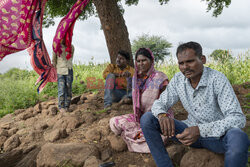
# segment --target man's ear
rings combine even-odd
[[[206,63],[206,59],[205,55],[202,55],[201,58],[202,63],[205,64]]]

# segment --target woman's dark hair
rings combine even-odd
[[[191,42],[184,43],[179,45],[177,49],[176,55],[178,58],[178,54],[181,53],[187,49],[193,49],[195,51],[196,57],[197,55],[200,59],[202,55],[202,48],[200,44],[196,42],[191,41]]]
[[[129,61],[130,59],[130,54],[127,52],[123,50],[119,50],[121,51],[118,51],[118,54],[122,56],[127,60]]]
[[[145,48],[139,48],[137,52],[136,51],[135,59],[137,59],[138,55],[142,55],[148,58],[152,61],[153,61],[153,58],[149,50]]]

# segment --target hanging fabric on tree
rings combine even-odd
[[[40,93],[47,83],[48,82],[57,82],[56,70],[52,66],[50,58],[43,41],[42,34],[42,30],[43,12],[45,8],[46,0],[25,0],[27,1],[19,0],[4,0],[0,2],[0,50],[0,61],[6,56],[13,53],[27,49],[31,57],[31,64],[33,68],[40,76],[36,83],[42,81],[37,90]]]
[[[0,58],[0,62],[6,55],[11,54],[20,51],[21,51],[29,47],[31,43],[32,39],[32,21],[35,16],[35,11],[36,11],[39,0],[29,0],[25,1],[21,0],[1,0],[0,5]]]
[[[61,45],[61,41],[62,41],[65,36],[66,38],[66,50],[68,54],[67,54],[66,58],[69,59],[71,58],[71,46],[73,33],[74,25],[77,19],[83,10],[86,6],[88,4],[89,0],[78,0],[73,6],[68,13],[60,22],[57,28],[53,41],[53,50],[56,54],[59,57],[62,52]]]
[[[48,53],[43,40],[42,29],[43,15],[45,7],[47,0],[43,0],[38,2],[37,9],[32,21],[32,41],[30,46],[28,50],[30,57],[30,61],[33,68],[40,76],[37,80],[35,84],[36,84],[40,83],[37,89],[38,93],[41,92],[48,82],[57,82],[57,80],[56,69],[53,67]]]
[[[1,0],[0,5],[0,61],[6,56],[10,54],[18,52],[29,48],[28,51],[31,57],[31,64],[33,68],[40,76],[35,84],[41,82],[37,89],[38,93],[42,91],[45,86],[48,82],[56,82],[57,80],[56,69],[52,66],[51,61],[43,40],[42,34],[42,30],[43,14],[47,0]],[[71,45],[74,25],[76,20],[83,10],[89,1],[90,0],[78,0],[73,6],[69,12],[62,20],[58,26],[55,37],[53,41],[53,48],[54,52],[60,55],[61,51],[60,44],[60,40],[64,37],[66,37],[66,43],[68,55],[67,54],[67,59],[70,59],[71,55]]]

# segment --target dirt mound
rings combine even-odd
[[[114,104],[110,112],[103,111],[103,101],[104,91],[96,93],[87,92],[82,95],[74,97],[70,109],[73,112],[67,113],[62,113],[58,112],[57,104],[57,100],[53,99],[40,103],[33,107],[26,109],[22,109],[16,110],[13,114],[9,114],[0,119],[0,146],[1,150],[0,157],[0,166],[8,167],[19,166],[65,166],[69,165],[74,166],[93,167],[104,162],[114,161],[117,167],[154,167],[155,164],[150,154],[146,154],[132,153],[128,151],[126,145],[120,137],[113,134],[109,127],[109,119],[115,116],[134,112],[131,105],[126,105]],[[223,164],[223,158],[206,150],[194,150],[175,143],[170,143],[167,147],[169,153],[175,165],[186,164],[185,159],[187,159],[188,163],[192,163],[192,155],[200,153],[209,159],[217,159],[218,165]],[[249,94],[249,88],[242,86],[235,86],[235,91],[243,107],[250,100],[246,98],[246,94]],[[180,102],[173,107],[175,114],[175,118],[183,120],[187,118],[187,114]],[[250,113],[246,108],[243,108],[244,112],[249,115]],[[249,120],[246,129],[250,127]]]

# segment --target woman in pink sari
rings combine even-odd
[[[168,83],[168,79],[166,75],[162,72],[155,70],[154,65],[154,57],[150,49],[144,48],[140,48],[136,53],[135,60],[136,58],[135,65],[135,73],[133,77],[133,89],[132,93],[133,101],[133,106],[134,114],[128,114],[114,117],[110,119],[110,127],[113,132],[117,135],[121,135],[123,139],[126,143],[129,151],[133,152],[148,153],[150,152],[140,127],[140,119],[142,115],[146,112],[150,112],[152,106],[154,101],[159,98],[160,94],[164,91]],[[173,118],[173,112],[169,109],[169,115]],[[162,136],[164,141],[166,139]]]

